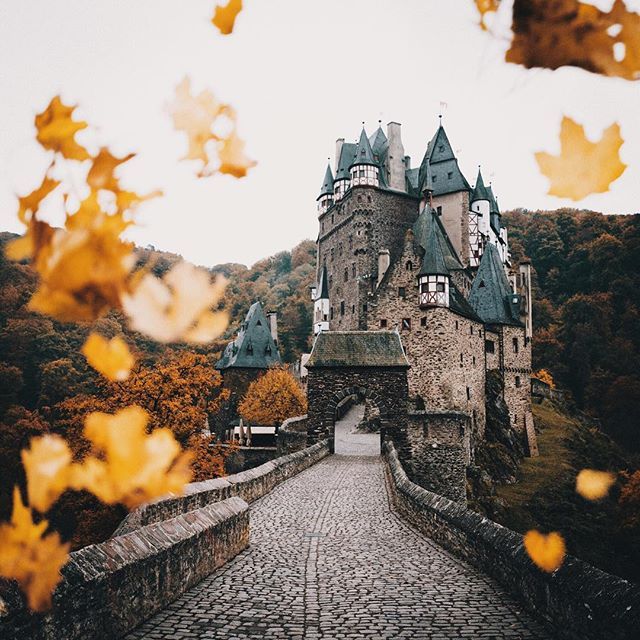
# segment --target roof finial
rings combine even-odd
[[[440,123],[441,125],[443,115],[441,114],[438,115]]]

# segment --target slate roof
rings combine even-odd
[[[457,288],[453,282],[450,282],[449,293],[449,308],[453,311],[464,317],[466,317],[477,322],[482,323],[483,321],[463,295]]]
[[[514,294],[509,283],[497,249],[493,244],[489,243],[485,248],[478,270],[474,279],[468,301],[478,315],[486,324],[501,324],[522,326],[519,316],[515,313],[510,301]]]
[[[364,128],[361,132],[359,141],[357,145],[354,158],[350,166],[353,166],[357,164],[361,164],[378,165],[374,159],[373,152]]]
[[[369,140],[374,158],[374,160],[380,164],[382,164],[387,155],[388,147],[388,140],[386,135],[380,126],[379,126],[375,133],[369,138]]]
[[[317,288],[316,300],[325,299],[329,299],[328,286],[328,279],[327,270],[326,266],[323,266],[320,275]]]
[[[413,227],[414,236],[417,243],[423,250],[427,251],[427,240],[431,232],[429,227],[433,226],[435,234],[438,240],[445,264],[448,270],[458,270],[464,268],[443,226],[439,217],[430,210],[428,205],[419,215]]]
[[[440,236],[439,227],[433,213],[428,213],[426,218],[425,233],[421,240],[423,243],[421,245],[425,251],[419,275],[450,275],[449,270],[446,264],[443,248],[445,244]],[[426,211],[430,207],[425,207]]]
[[[349,169],[353,162],[356,151],[356,144],[352,143],[343,143],[338,164],[338,168],[336,173],[335,180],[346,179],[350,179]]]
[[[460,169],[450,143],[443,126],[440,124],[439,128],[427,147],[420,169],[420,191],[424,190],[423,185],[426,179],[427,165],[431,165],[433,185],[433,192],[436,196],[463,190],[471,190],[470,186]]]
[[[480,168],[479,167],[475,186],[474,187],[471,199],[471,201],[484,200],[491,201],[491,196],[487,188],[484,183]]]
[[[278,349],[272,337],[267,319],[259,301],[251,306],[235,339],[228,343],[220,360],[216,363],[215,368],[221,370],[232,368],[253,368],[264,369],[282,362]]]
[[[496,198],[490,185],[487,189],[489,198],[490,210],[490,223],[495,232],[498,236],[500,235],[501,223],[501,217]]]
[[[310,358],[306,365],[307,368],[322,367],[402,367],[406,369],[409,365],[398,332],[394,331],[329,331],[318,334],[313,346]]]
[[[332,195],[334,191],[333,184],[334,180],[330,165],[328,163],[319,197],[321,197],[324,195]]]

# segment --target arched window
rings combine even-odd
[[[408,260],[405,265],[405,269],[408,271],[412,271],[413,269],[413,264],[411,260]]]

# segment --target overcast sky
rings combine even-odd
[[[626,142],[620,154],[629,167],[608,193],[587,197],[579,206],[605,212],[630,213],[640,210],[640,84],[594,75],[574,68],[529,71],[504,62],[510,2],[503,2],[502,38],[480,31],[472,0],[246,0],[232,36],[222,37],[209,22],[216,0],[0,0],[0,229],[18,231],[15,193],[24,194],[38,185],[48,159],[34,140],[33,117],[59,92],[66,102],[80,104],[78,115],[98,128],[84,140],[90,145],[108,144],[115,153],[139,152],[122,172],[124,186],[140,191],[162,188],[166,195],[140,209],[141,226],[131,233],[136,242],[179,253],[200,265],[233,262],[251,263],[317,235],[315,199],[337,136],[355,142],[363,120],[371,134],[380,120],[401,122],[405,152],[418,164],[443,112],[445,127],[466,177],[473,184],[479,162],[487,181],[492,179],[501,207],[555,208],[572,204],[546,195],[548,181],[540,175],[532,153],[541,149],[557,154],[560,118],[565,114],[584,124],[592,138],[616,120]],[[243,180],[222,176],[198,180],[194,164],[178,161],[187,148],[184,135],[173,130],[166,106],[183,75],[189,75],[196,90],[207,88],[237,109],[241,134],[258,166]],[[46,212],[55,223],[61,220],[50,207]],[[629,7],[639,10],[640,0],[627,1]],[[613,1],[603,0],[596,4],[607,8]]]

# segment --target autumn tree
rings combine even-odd
[[[290,372],[284,368],[277,367],[271,369],[259,378],[250,384],[246,393],[239,406],[239,412],[242,418],[250,423],[266,425],[279,424],[286,419],[306,413],[307,407],[306,397],[301,387]]]

